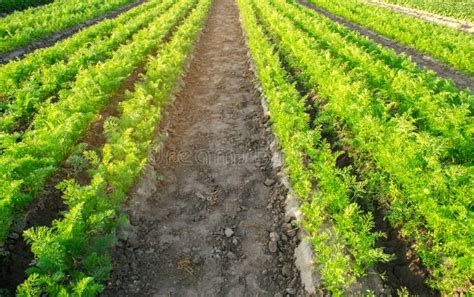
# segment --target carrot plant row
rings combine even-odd
[[[111,0],[107,1],[97,0],[57,0],[50,4],[40,7],[17,12],[0,19],[0,53],[12,50],[47,35],[70,27],[125,5],[132,2],[132,0]]]
[[[474,5],[468,0],[448,0],[444,1],[436,0],[381,0],[384,2],[405,6],[422,10],[446,16],[453,17],[460,19],[464,19],[474,23]]]
[[[307,229],[311,232],[317,261],[321,266],[325,287],[338,294],[363,274],[365,268],[378,261],[386,261],[388,257],[372,246],[379,234],[370,232],[373,226],[371,215],[360,212],[359,203],[385,208],[387,220],[407,239],[415,242],[415,250],[430,274],[428,282],[432,287],[446,293],[471,290],[474,271],[473,259],[474,217],[472,199],[474,194],[471,184],[474,174],[472,163],[472,95],[467,91],[456,90],[449,82],[431,80],[432,87],[422,79],[433,75],[416,69],[406,60],[397,68],[391,53],[370,44],[356,35],[344,35],[342,30],[288,0],[273,0],[263,1],[241,0],[242,11],[254,11],[251,28],[260,26],[261,39],[274,45],[267,45],[275,60],[279,58],[294,78],[314,102],[308,107],[317,114],[315,121],[308,126],[301,124],[309,118],[301,113],[302,105],[301,100],[286,102],[284,119],[289,119],[289,112],[299,111],[301,129],[310,131],[304,137],[290,136],[290,145],[282,141],[292,129],[285,121],[274,117],[276,133],[281,142],[295,190],[304,201],[311,197],[303,206]],[[341,148],[352,158],[353,164],[347,167],[335,166]],[[270,79],[260,74],[271,65],[268,61],[259,68],[257,60],[264,54],[253,54],[265,92],[266,81]],[[287,74],[276,64],[271,76],[276,82],[284,84]],[[271,103],[273,95],[286,101],[292,97],[279,90],[266,95]],[[338,256],[346,253],[352,255],[344,261]],[[278,120],[282,122],[283,128],[279,128]],[[357,171],[357,178],[350,175]],[[312,189],[313,180],[317,190]],[[339,245],[339,250],[330,245]],[[320,135],[330,135],[327,139]],[[333,224],[325,225],[326,220]]]
[[[107,140],[100,154],[90,151],[83,153],[91,162],[91,183],[83,186],[72,180],[63,181],[63,186],[68,210],[63,219],[54,222],[52,227],[37,227],[26,232],[26,238],[31,242],[36,264],[30,271],[30,276],[18,289],[18,296],[36,296],[46,293],[52,296],[65,296],[71,293],[78,296],[92,296],[98,294],[103,288],[100,282],[106,277],[110,266],[107,250],[113,241],[114,231],[120,220],[120,205],[125,201],[128,191],[145,166],[154,139],[156,127],[161,117],[161,109],[168,100],[182,71],[195,39],[203,24],[212,0],[201,0],[189,16],[178,28],[168,43],[159,49],[155,57],[150,58],[145,67],[145,73],[143,81],[135,84],[134,92],[128,94],[120,104],[120,116],[106,118],[104,135]]]
[[[105,38],[110,36],[112,31],[121,24],[124,24],[144,11],[153,7],[157,4],[153,1],[144,3],[112,19],[105,20],[82,30],[68,38],[58,42],[50,47],[39,49],[27,55],[21,60],[11,61],[0,68],[0,91],[1,97],[10,96],[9,89],[16,89],[36,71],[44,65],[50,65],[65,60],[68,56],[73,54],[80,49],[84,47],[89,43],[101,36]]]
[[[320,128],[311,128],[306,102],[308,98],[301,96],[292,83],[288,82],[288,74],[283,68],[278,56],[257,20],[254,8],[249,0],[240,0],[239,4],[242,16],[244,28],[247,34],[247,40],[265,96],[268,102],[273,123],[273,128],[285,157],[286,168],[291,179],[294,191],[303,201],[302,209],[305,214],[304,225],[309,232],[315,251],[317,263],[321,266],[321,274],[325,287],[333,293],[342,293],[344,288],[354,282],[356,278],[365,274],[367,269],[377,262],[388,260],[388,255],[384,254],[381,249],[375,247],[375,241],[381,234],[372,231],[373,219],[370,213],[365,213],[354,201],[354,195],[358,195],[363,186],[350,172],[350,166],[343,169],[337,167],[336,163],[339,153],[333,153],[328,143],[322,136]],[[313,183],[318,185],[315,189]]]
[[[379,108],[390,108],[391,114],[400,114],[409,113],[415,121],[418,131],[425,131],[431,135],[436,136],[445,150],[446,154],[444,158],[456,163],[467,163],[474,153],[474,134],[472,118],[474,110],[474,97],[468,90],[460,91],[452,87],[446,82],[434,87],[425,78],[430,75],[422,72],[414,73],[407,72],[403,67],[392,66],[355,44],[347,43],[345,35],[334,31],[326,23],[330,21],[307,8],[302,12],[301,7],[294,3],[290,4],[283,0],[271,0],[272,4],[284,15],[293,21],[298,28],[304,31],[314,40],[312,47],[351,70],[373,95],[380,97],[385,105]],[[395,59],[396,53],[391,53],[391,57]],[[405,60],[406,65],[411,62]]]
[[[0,133],[7,133],[3,138],[20,136],[19,134],[7,135],[27,125],[34,114],[46,99],[54,101],[58,91],[69,89],[80,69],[89,67],[112,56],[116,48],[130,40],[133,35],[145,27],[154,19],[168,9],[174,3],[170,1],[162,1],[154,0],[140,6],[125,14],[117,20],[110,21],[113,26],[101,23],[100,26],[104,28],[101,34],[82,43],[82,47],[76,47],[76,51],[68,55],[63,59],[56,59],[54,64],[43,63],[40,68],[33,72],[25,71],[21,72],[22,79],[16,75],[20,69],[32,69],[32,64],[36,65],[45,54],[36,53],[23,60],[13,62],[0,69],[0,75],[9,78],[1,84],[2,90],[2,115],[0,119]],[[58,44],[53,48],[46,51],[50,52],[59,48],[63,51],[62,44]]]
[[[348,20],[368,28],[380,34],[397,41],[405,45],[415,48],[421,52],[432,56],[468,74],[474,75],[474,38],[471,34],[467,33],[398,13],[386,8],[371,5],[359,0],[331,1],[329,0],[307,0],[311,3],[327,10]]]
[[[132,41],[118,48],[110,59],[86,69],[80,71],[70,89],[64,92],[60,92],[56,103],[45,104],[37,114],[29,129],[23,134],[22,141],[7,143],[0,158],[0,243],[4,242],[5,237],[14,219],[15,215],[20,214],[25,205],[34,199],[35,195],[42,190],[47,179],[57,168],[62,160],[70,153],[79,137],[86,131],[92,121],[96,120],[100,111],[111,99],[120,86],[126,79],[140,64],[150,51],[160,46],[160,44],[176,25],[196,4],[197,0],[183,0],[174,5],[163,14],[151,22],[148,27],[134,35]]]

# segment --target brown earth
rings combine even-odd
[[[248,52],[239,22],[239,12],[234,0],[216,0],[200,40],[197,44],[188,74],[184,77],[183,88],[177,95],[174,104],[166,110],[159,133],[168,135],[160,152],[155,155],[155,161],[134,190],[125,208],[131,224],[121,230],[117,247],[112,251],[114,263],[113,275],[104,296],[280,296],[284,294],[300,294],[298,274],[294,265],[293,253],[297,240],[295,233],[284,221],[284,201],[286,192],[272,169],[269,142],[270,132],[268,119],[264,117],[260,99],[254,88],[254,78],[248,60]]]
[[[357,32],[360,34],[369,38],[373,41],[386,47],[393,49],[398,55],[403,53],[410,57],[417,65],[431,70],[437,73],[438,76],[452,80],[457,87],[462,89],[467,88],[474,92],[474,77],[452,68],[446,64],[437,60],[430,56],[422,53],[411,47],[403,45],[391,39],[385,37],[375,32],[364,27],[351,22],[324,9],[309,3],[304,0],[297,0],[297,2],[321,14],[335,22],[345,26],[352,30]]]

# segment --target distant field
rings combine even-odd
[[[384,2],[396,4],[410,7],[435,13],[446,16],[454,17],[460,19],[468,20],[469,21],[474,22],[474,1],[471,0],[467,1],[445,0],[441,1],[442,0],[383,0]]]

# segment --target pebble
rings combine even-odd
[[[277,232],[271,232],[269,236],[271,241],[278,241],[280,237]]]
[[[290,283],[290,287],[295,288],[297,285],[298,280],[297,277],[294,277]]]
[[[275,241],[270,241],[268,246],[271,253],[275,253],[277,250],[277,242]]]
[[[275,184],[275,181],[273,179],[267,178],[264,183],[265,186],[270,187]]]
[[[193,257],[192,260],[193,264],[194,264],[196,265],[201,263],[202,262],[202,258],[199,256],[197,255]]]
[[[286,292],[291,295],[295,295],[296,293],[296,289],[292,288],[288,288],[287,287]]]
[[[289,237],[295,237],[297,232],[297,230],[293,229],[287,229],[287,232],[286,232]]]
[[[230,238],[234,233],[234,232],[231,228],[227,228],[226,227],[225,232],[226,237]]]
[[[227,254],[227,257],[232,260],[235,260],[237,257],[235,254],[229,251]]]
[[[290,276],[291,274],[291,268],[289,264],[287,264],[283,266],[282,270],[282,274],[286,276]]]

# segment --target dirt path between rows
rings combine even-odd
[[[155,160],[132,193],[125,209],[131,224],[122,230],[118,246],[112,251],[114,266],[113,276],[103,296],[277,296],[301,294],[300,281],[294,264],[293,253],[297,241],[296,232],[283,218],[286,192],[279,182],[272,167],[269,143],[271,133],[268,120],[264,115],[248,60],[248,53],[239,21],[239,12],[234,0],[215,0],[206,25],[198,43],[181,91],[177,94],[175,102],[166,111],[158,133],[168,135],[160,152],[155,155]]]
[[[402,6],[389,3],[382,2],[375,0],[365,0],[366,3],[390,9],[390,10],[410,16],[414,17],[434,23],[457,29],[469,33],[474,34],[474,25],[468,22],[445,16],[443,16],[417,9]]]
[[[465,89],[463,88],[468,88],[472,91],[474,91],[474,77],[470,76],[452,68],[446,64],[439,61],[430,56],[422,53],[411,47],[402,45],[393,40],[380,35],[364,27],[351,22],[324,9],[307,2],[304,0],[296,0],[301,4],[323,15],[331,20],[347,27],[352,30],[357,32],[360,34],[369,38],[373,41],[382,45],[393,49],[396,53],[401,54],[403,53],[410,57],[418,66],[424,67],[434,71],[441,77],[452,80],[458,88]]]
[[[96,17],[85,22],[71,27],[61,31],[53,33],[42,38],[38,40],[33,41],[26,45],[6,52],[0,53],[0,64],[5,64],[12,60],[18,59],[22,58],[28,54],[38,49],[49,47],[60,41],[65,39],[73,35],[81,30],[96,24],[104,20],[108,19],[112,19],[117,17],[121,14],[143,3],[148,0],[138,0],[119,8]]]

